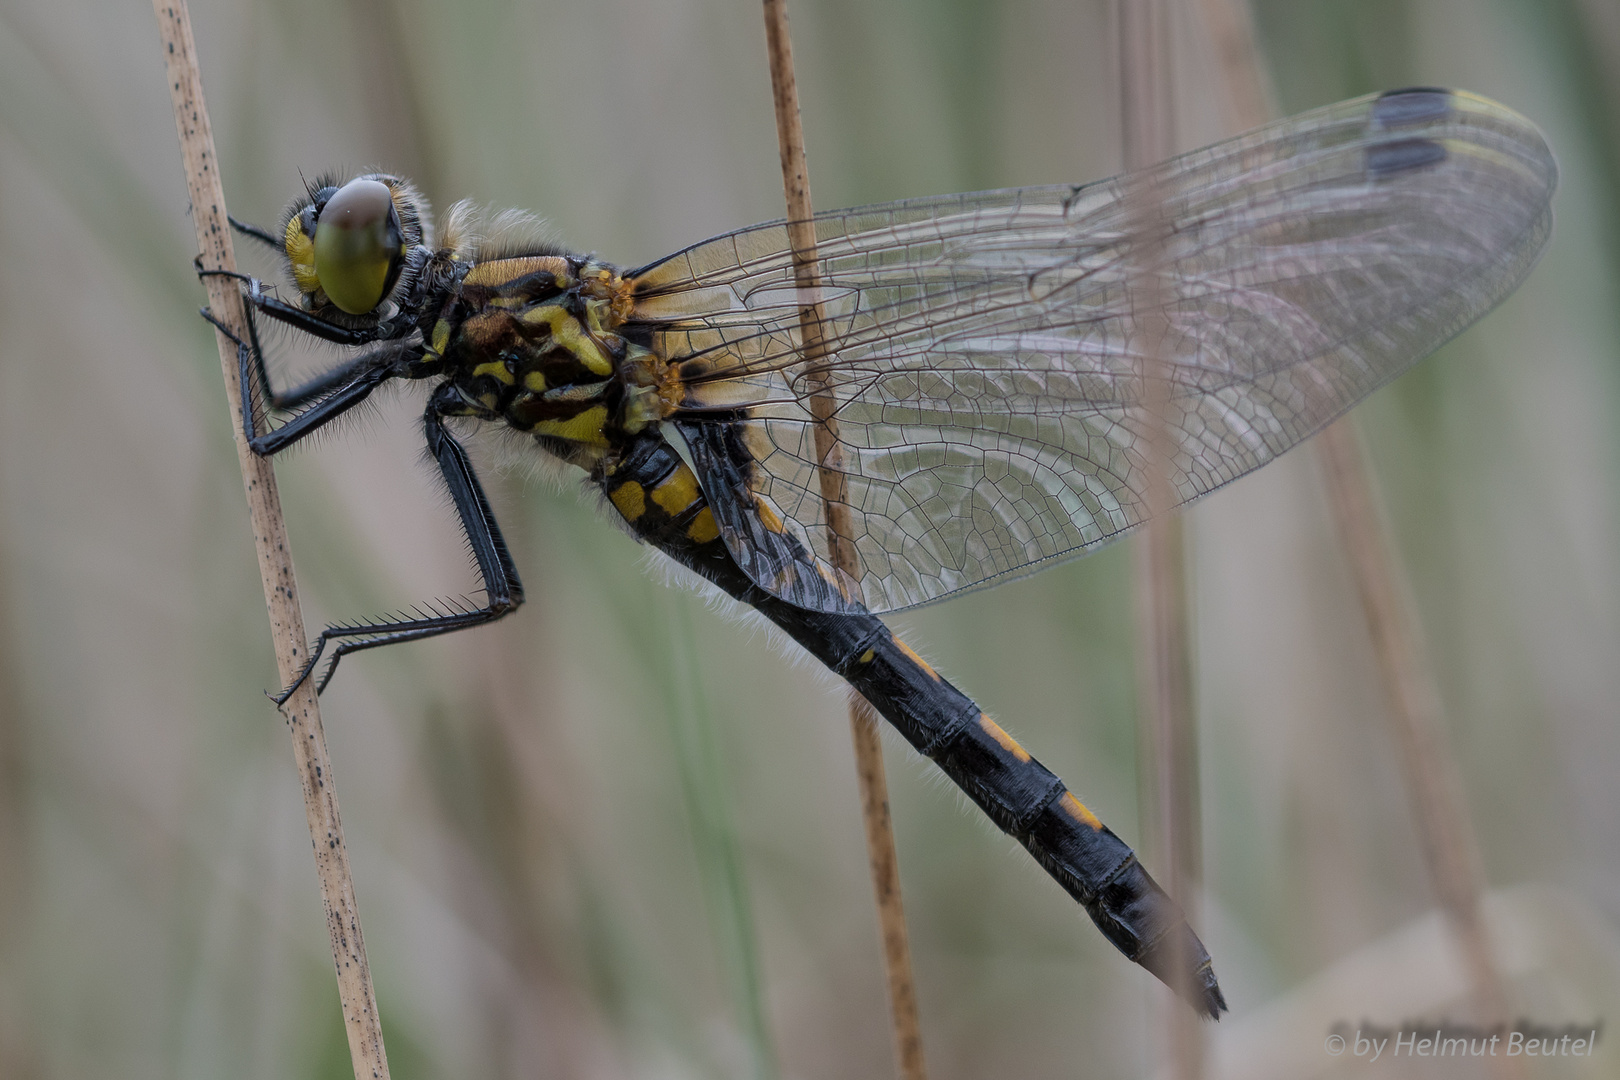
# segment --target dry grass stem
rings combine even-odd
[[[860,565],[850,535],[845,475],[837,436],[836,399],[815,367],[826,352],[812,205],[785,4],[785,0],[764,0],[767,43],[787,207],[788,233],[800,297],[800,321],[804,360],[811,392],[811,411],[818,423],[814,432],[833,563],[854,593],[859,596]],[[871,872],[879,918],[899,1074],[906,1080],[923,1080],[926,1073],[882,755],[875,714],[864,698],[850,693],[850,718]]]
[[[1486,884],[1477,841],[1467,810],[1459,769],[1447,741],[1443,706],[1405,573],[1386,535],[1379,502],[1356,428],[1345,418],[1328,427],[1316,440],[1331,506],[1361,599],[1390,707],[1389,713],[1424,857],[1435,893],[1457,936],[1484,1020],[1503,1023],[1510,1019],[1505,985],[1496,963],[1480,904]],[[1496,1075],[1509,1080],[1527,1075],[1518,1058],[1492,1058]]]
[[[282,709],[292,736],[336,970],[344,1019],[356,1080],[385,1080],[389,1075],[376,1003],[363,944],[357,906],[313,678],[308,679]],[[188,12],[184,0],[153,0],[162,40],[202,266],[207,269],[235,271],[234,254],[209,118],[205,105]],[[282,685],[291,684],[302,668],[306,642],[290,551],[271,462],[251,452],[241,428],[237,353],[235,344],[221,332],[217,337],[227,397]],[[216,276],[204,278],[211,310],[241,337],[246,337],[242,295],[235,280]]]
[[[1149,428],[1145,442],[1144,493],[1149,521],[1135,547],[1138,638],[1137,661],[1142,700],[1138,713],[1149,770],[1146,821],[1150,823],[1165,891],[1181,904],[1189,921],[1196,923],[1201,853],[1196,734],[1193,711],[1184,531],[1172,478],[1177,446],[1170,416],[1171,375],[1163,352],[1167,323],[1154,239],[1165,231],[1159,194],[1151,183],[1139,183],[1130,194],[1133,229],[1143,240],[1134,255],[1144,271],[1133,288],[1137,327],[1141,335],[1143,403]],[[1169,156],[1173,148],[1172,86],[1169,69],[1167,11],[1164,0],[1123,0],[1119,12],[1122,130],[1125,168],[1140,171]],[[1194,1080],[1203,1075],[1203,1035],[1199,1019],[1177,999],[1167,998],[1165,1010],[1171,1073],[1178,1080]],[[1173,960],[1170,969],[1188,977],[1190,957]],[[1176,986],[1179,995],[1192,998],[1193,986]]]
[[[1315,441],[1332,510],[1364,610],[1385,689],[1404,778],[1434,890],[1456,934],[1484,1018],[1492,1023],[1509,1020],[1507,993],[1484,924],[1480,905],[1485,883],[1478,842],[1467,812],[1460,772],[1446,740],[1444,710],[1404,568],[1387,535],[1381,506],[1358,431],[1348,416],[1329,426]],[[1239,0],[1200,0],[1202,15],[1216,43],[1226,93],[1237,127],[1245,129],[1265,124],[1272,109],[1247,7]],[[1514,1058],[1492,1058],[1497,1075],[1509,1080],[1525,1075],[1523,1063]]]

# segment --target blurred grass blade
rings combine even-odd
[[[665,601],[669,611],[670,704],[666,710],[707,908],[728,996],[749,1052],[751,1076],[758,1080],[774,1080],[778,1072],[763,993],[758,944],[725,767],[712,717],[712,706],[703,681],[700,660],[693,646],[695,630],[688,607],[691,600],[686,594],[669,592]]]

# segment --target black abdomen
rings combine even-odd
[[[1212,1018],[1226,1008],[1207,953],[1172,899],[1154,882],[1132,852],[1044,766],[889,630],[880,619],[853,603],[845,613],[814,612],[785,602],[757,587],[732,559],[719,535],[713,515],[688,466],[662,438],[647,433],[597,475],[598,483],[638,536],[761,613],[852,686],[921,753],[933,760],[1001,829],[1018,840],[1085,909],[1111,943],[1174,988],[1189,987],[1193,1006]],[[1179,963],[1186,965],[1180,978],[1173,969]]]

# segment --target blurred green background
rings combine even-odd
[[[307,833],[283,723],[260,692],[276,680],[212,335],[198,318],[192,234],[152,12],[143,4],[0,0],[0,1078],[339,1077],[350,1075]],[[394,1077],[883,1077],[892,1069],[882,979],[842,693],[752,624],[679,589],[569,481],[554,485],[496,440],[477,448],[528,588],[529,605],[497,627],[348,660],[324,708]],[[1526,286],[1483,323],[1358,410],[1436,662],[1492,892],[1489,904],[1517,1012],[1544,1023],[1620,1022],[1620,439],[1620,9],[1610,0],[1258,0],[1252,11],[1284,112],[1403,84],[1459,85],[1499,99],[1541,124],[1563,166],[1555,241]],[[480,0],[198,0],[192,11],[231,210],[266,224],[315,172],[380,166],[415,176],[439,208],[461,197],[541,212],[560,242],[633,266],[715,233],[782,213],[760,6],[740,0],[511,5]],[[1196,653],[1208,878],[1201,927],[1234,1011],[1211,1035],[1215,1076],[1478,1076],[1328,1058],[1321,1047],[1332,1024],[1443,1018],[1459,998],[1403,791],[1370,644],[1308,449],[1194,509]],[[814,192],[823,208],[955,190],[1100,178],[1118,170],[1119,97],[1109,0],[802,0],[791,5]],[[1114,952],[1062,892],[895,738],[887,741],[890,783],[928,1056],[934,1077],[1143,1077],[1160,1069],[1159,987]],[[1131,841],[1139,840],[1130,551],[1123,547],[893,622]],[[419,444],[420,399],[407,390],[279,468],[311,626],[469,589],[467,559]],[[1232,129],[1198,6],[1178,1],[1173,21],[1179,144],[1199,146]],[[1615,1029],[1595,1060],[1545,1063],[1533,1076],[1613,1076],[1620,1068]],[[283,371],[330,361],[280,338]]]

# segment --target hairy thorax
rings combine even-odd
[[[473,265],[450,295],[428,337],[425,360],[447,375],[465,407],[462,414],[500,422],[534,435],[542,446],[566,460],[590,469],[641,430],[672,412],[679,393],[670,368],[627,327],[631,306],[628,286],[617,269],[602,262],[568,255],[530,255],[491,260]]]

